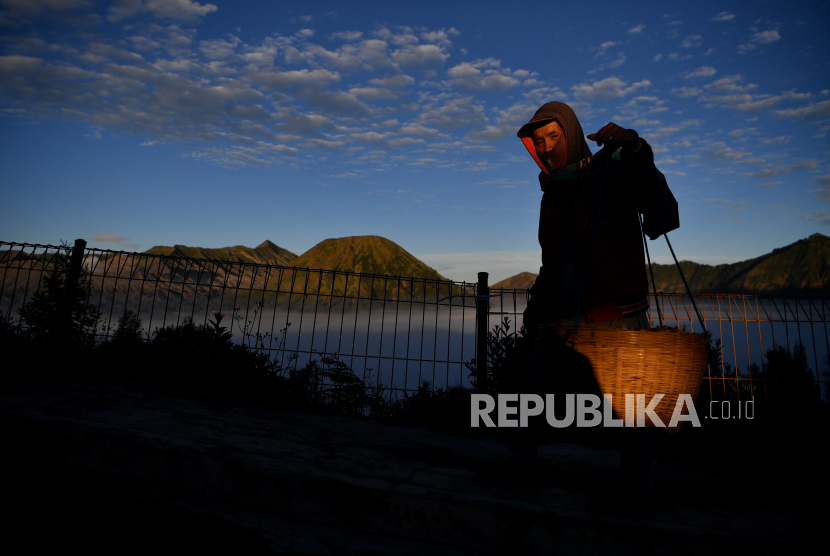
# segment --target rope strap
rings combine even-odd
[[[655,216],[660,227],[661,233],[665,238],[681,277],[696,314],[704,331],[706,327],[693,296],[674,252],[657,209],[653,201],[637,164],[628,146],[622,145],[628,152]],[[577,334],[589,269],[596,235],[598,227],[603,195],[611,156],[606,157],[602,181],[600,186],[599,197],[588,255],[583,282],[581,289],[574,328],[574,339]],[[657,305],[658,314],[662,327],[662,316],[656,297],[656,288],[652,273],[652,285],[655,291],[655,301]],[[651,271],[650,255],[649,257],[649,267]],[[645,245],[645,236],[643,236]]]

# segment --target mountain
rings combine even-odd
[[[710,266],[683,260],[680,265],[692,291],[696,293],[735,293],[767,295],[777,294],[826,295],[830,292],[830,238],[818,233],[759,257],[736,263]],[[653,265],[656,290],[667,292],[684,292],[685,288],[675,265],[658,265]]]
[[[290,266],[297,257],[297,255],[267,240],[255,248],[240,246],[217,248],[188,247],[183,245],[165,246],[156,246],[146,251],[147,254],[203,259],[222,260],[236,262]]]
[[[298,256],[267,240],[254,249],[243,246],[237,246],[213,249],[178,245],[172,246],[156,246],[146,251],[147,254],[261,264],[384,275],[422,278],[434,280],[447,280],[431,268],[426,265],[394,242],[378,236],[356,236],[324,240],[302,255]]]
[[[830,291],[830,237],[817,233],[784,247],[775,249],[770,253],[751,259],[732,264],[712,265],[701,264],[689,261],[681,261],[680,265],[693,293],[722,294],[791,295],[828,295]],[[685,288],[675,265],[652,264],[657,291],[685,293]],[[524,272],[492,285],[493,288],[523,288],[531,286],[537,275]],[[649,276],[649,291],[651,285]]]
[[[529,289],[535,282],[538,275],[527,272],[523,272],[489,286],[492,288],[517,289]]]
[[[423,278],[435,280],[447,280],[433,269],[422,262],[394,242],[379,236],[354,236],[342,238],[324,240],[292,262],[292,267],[345,271],[372,274]]]
[[[324,272],[291,271],[281,274],[279,281],[269,281],[268,289],[294,292],[305,291],[307,296],[316,296],[318,292],[336,304],[343,303],[364,305],[372,300],[423,300],[434,303],[441,299],[453,305],[475,303],[468,291],[465,298],[461,299],[462,292],[458,287],[438,283],[447,279],[395,243],[379,236],[356,236],[324,240],[292,262],[292,267],[318,269]],[[336,272],[352,272],[374,275],[374,277],[348,277]]]

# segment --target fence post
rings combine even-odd
[[[489,321],[489,293],[488,278],[489,274],[486,272],[479,272],[476,296],[477,301],[476,305],[477,327],[476,373],[477,377],[476,387],[478,391],[482,393],[486,391],[488,366],[487,353],[487,336]]]
[[[62,315],[62,324],[67,332],[71,330],[72,306],[75,297],[86,245],[86,241],[82,239],[76,239],[71,255],[69,268],[64,287],[64,295],[63,304],[61,309]]]

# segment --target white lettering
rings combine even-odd
[[[731,403],[727,401],[723,401],[722,403],[721,401],[721,418],[724,419],[730,419],[731,417]]]
[[[603,410],[603,427],[622,427],[625,422],[621,419],[614,419],[613,417],[612,394],[603,394],[604,401]]]
[[[635,427],[635,396],[632,394],[625,394],[625,427]]]
[[[518,407],[514,406],[508,407],[507,404],[508,401],[513,402],[518,401],[519,395],[517,394],[498,394],[498,427],[518,427],[518,420],[508,420],[508,415],[514,415],[518,413]]]
[[[664,396],[664,394],[658,394],[654,395],[648,405],[645,406],[645,394],[637,394],[637,427],[645,427],[645,416],[647,415],[652,422],[657,427],[665,427],[665,425],[653,409],[657,406]]]
[[[475,428],[479,427],[479,418],[483,421],[486,427],[491,428],[496,426],[489,415],[489,414],[495,407],[495,402],[492,396],[485,394],[471,394],[471,427]],[[482,410],[480,402],[485,401],[485,406]]]
[[[670,428],[676,427],[679,421],[690,421],[693,427],[701,427],[700,423],[692,398],[690,394],[679,394],[669,425]],[[684,405],[688,408],[688,414],[682,414],[682,410]]]
[[[574,394],[565,394],[566,404],[566,414],[563,420],[557,420],[554,413],[554,394],[546,394],[546,419],[549,425],[555,428],[564,428],[570,426],[574,420]]]
[[[599,425],[603,419],[599,409],[600,403],[599,397],[593,394],[577,394],[577,427],[591,427]]]
[[[544,402],[540,395],[533,394],[520,394],[519,399],[519,427],[528,427],[528,417],[539,415],[544,411]],[[533,407],[529,408],[529,402],[533,402]]]

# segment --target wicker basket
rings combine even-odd
[[[629,407],[626,415],[625,394],[645,394],[646,405],[658,393],[665,394],[655,410],[669,432],[675,432],[683,422],[673,429],[668,428],[679,394],[690,394],[693,400],[697,397],[706,367],[708,352],[708,343],[704,334],[683,333],[675,329],[641,330],[582,328],[578,331],[576,342],[572,341],[573,327],[561,325],[540,325],[540,336],[546,367],[557,373],[557,359],[561,360],[563,343],[588,359],[592,368],[596,382],[604,394],[613,394],[612,406],[618,418],[626,418],[627,424],[634,421],[634,407]],[[650,419],[645,418],[646,426],[654,426]]]

